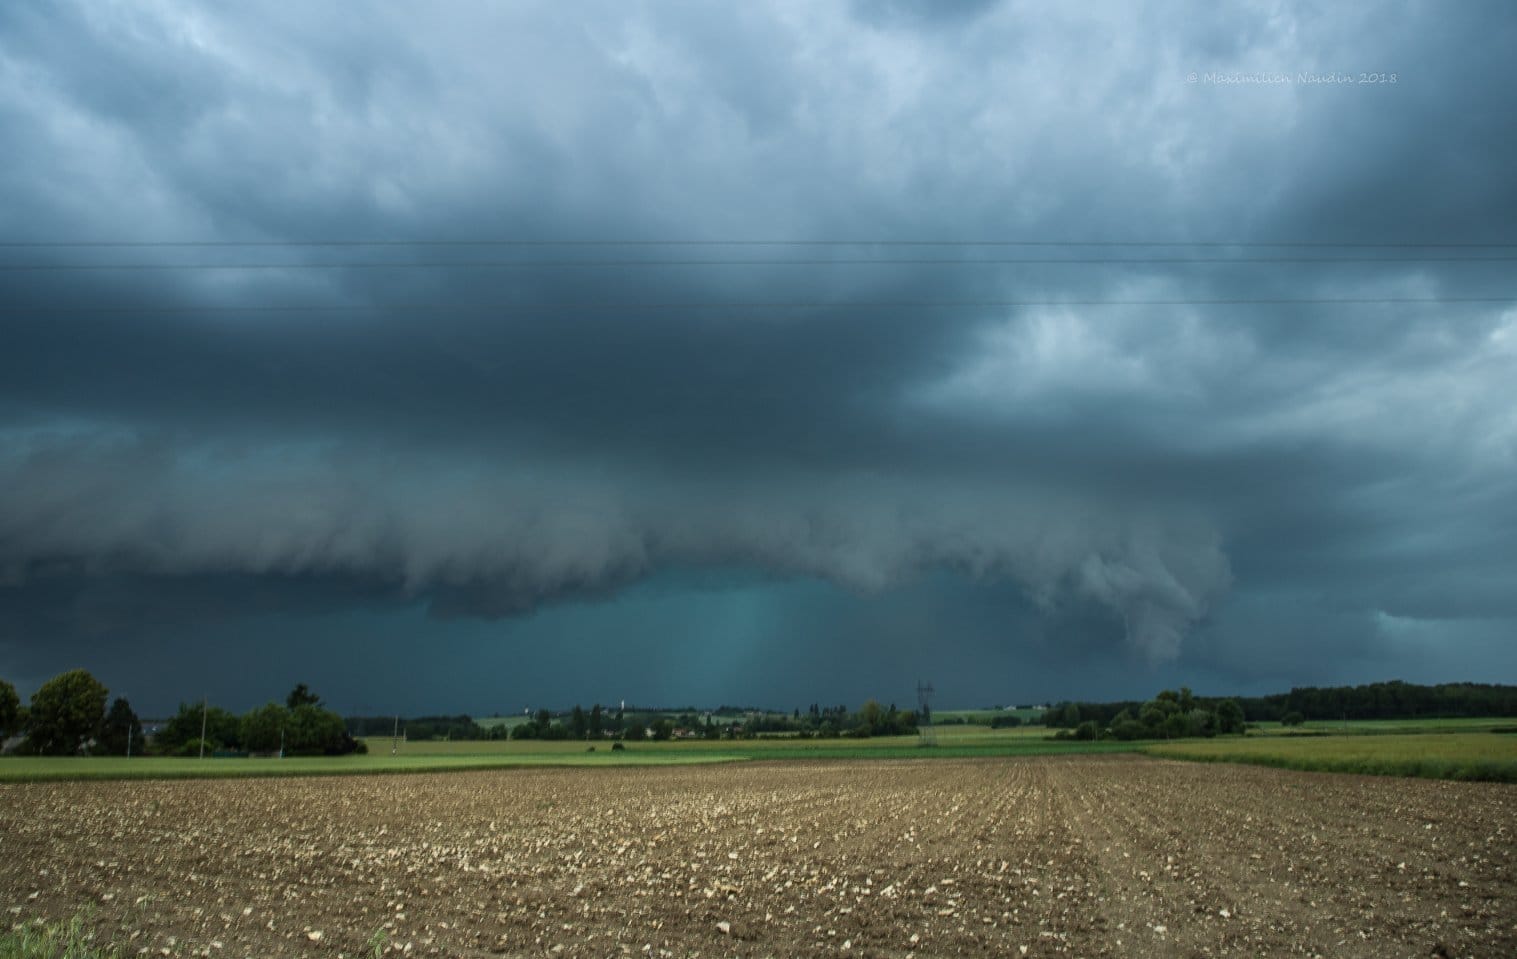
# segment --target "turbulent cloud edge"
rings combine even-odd
[[[863,593],[887,589],[929,569],[952,569],[980,579],[1011,579],[1047,610],[1071,598],[1097,601],[1122,616],[1131,643],[1156,662],[1177,657],[1184,636],[1231,580],[1217,532],[1201,520],[1112,507],[1014,484],[981,485],[867,475],[662,476],[631,470],[614,478],[573,464],[436,463],[397,465],[377,457],[286,447],[233,451],[117,436],[72,434],[7,438],[0,464],[0,581],[17,586],[49,565],[170,576],[209,573],[355,575],[388,584],[404,595],[428,600],[433,614],[496,617],[526,612],[544,604],[610,592],[672,566],[731,566],[823,579]]]

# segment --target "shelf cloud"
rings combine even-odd
[[[114,649],[226,647],[271,615],[339,660],[354,615],[422,632],[535,645],[535,687],[561,690],[573,616],[617,616],[625,633],[737,650],[798,639],[839,657],[902,631],[880,674],[918,670],[899,609],[938,610],[940,683],[989,700],[998,688],[977,666],[993,648],[1037,662],[1024,696],[1069,688],[1094,654],[1128,666],[1098,681],[1122,696],[1174,679],[1241,689],[1368,678],[1514,678],[1517,651],[1495,640],[1514,624],[1517,432],[1507,387],[1516,368],[1517,126],[1506,103],[1517,18],[1500,4],[1327,11],[1287,5],[1028,8],[1010,3],[805,5],[452,4],[444,17],[384,5],[215,7],[167,1],[125,8],[74,2],[0,10],[0,334],[0,672],[28,681],[87,652],[148,688],[154,680]],[[792,675],[757,666],[752,699],[805,694]],[[699,699],[698,678],[670,669],[649,694]],[[744,603],[748,625],[713,625],[712,596]],[[768,640],[750,625],[774,620],[790,635]],[[414,695],[441,705],[442,684]]]

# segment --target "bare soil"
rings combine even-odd
[[[344,778],[0,785],[0,904],[10,925],[72,916],[87,906],[100,941],[119,945],[124,956],[350,956],[383,954],[418,956],[1281,956],[1517,957],[1517,787],[1308,773],[1116,756],[1000,760],[742,764],[605,770],[555,769]]]

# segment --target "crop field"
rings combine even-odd
[[[1507,782],[1517,782],[1517,735],[1486,732],[1427,732],[1419,734],[1300,736],[1190,741],[1145,747],[1147,752],[1172,758],[1255,763],[1290,768]]]
[[[1493,729],[1517,727],[1517,718],[1483,717],[1453,717],[1447,718],[1381,719],[1340,721],[1310,720],[1297,727],[1287,727],[1274,723],[1260,723],[1250,732],[1254,735],[1270,735],[1283,736],[1325,734],[1369,735],[1489,731]]]
[[[757,956],[1511,956],[1517,953],[1517,794],[1513,786],[1300,773],[1259,767],[1179,763],[1129,754],[956,761],[774,762],[632,768],[531,768],[412,776],[6,784],[0,791],[0,901],[12,926],[85,915],[100,942],[131,956]]]

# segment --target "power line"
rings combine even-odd
[[[0,272],[164,272],[179,271],[376,270],[545,268],[626,267],[837,266],[882,265],[950,266],[1040,265],[1044,266],[1233,264],[1242,266],[1281,264],[1310,265],[1333,264],[1502,263],[1517,261],[1517,256],[1479,257],[1455,256],[1419,256],[1413,257],[1229,257],[969,258],[697,259],[618,259],[312,262],[272,263],[174,263],[66,264],[0,264]]]
[[[252,314],[311,313],[420,312],[432,313],[455,312],[553,313],[644,312],[683,310],[778,311],[819,310],[934,310],[1051,307],[1240,306],[1497,304],[1517,301],[1517,294],[1507,296],[1475,297],[1228,298],[1128,299],[1038,299],[961,301],[723,302],[433,303],[215,305],[197,306],[174,305],[106,306],[41,306],[0,310],[0,315],[137,314],[141,313],[174,314],[237,313]]]

